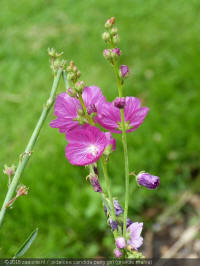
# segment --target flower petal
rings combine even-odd
[[[143,223],[134,222],[136,223],[132,223],[128,228],[129,233],[130,232],[131,239],[134,238],[136,239],[139,238],[142,231],[143,225]]]

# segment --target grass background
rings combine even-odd
[[[192,172],[199,171],[200,161],[199,123],[200,45],[199,24],[200,1],[196,0],[185,1],[181,0],[168,1],[160,0],[103,0],[99,1],[89,0],[80,1],[64,0],[7,1],[1,0],[0,28],[0,93],[1,103],[0,107],[1,137],[0,165],[2,170],[4,164],[17,164],[18,155],[23,151],[50,91],[52,80],[46,48],[51,47],[64,51],[67,60],[73,59],[81,70],[83,79],[89,85],[97,85],[102,89],[108,100],[112,100],[116,95],[116,85],[111,68],[102,55],[104,44],[101,37],[105,20],[112,16],[116,17],[121,39],[120,46],[123,52],[119,62],[129,65],[131,74],[125,85],[125,94],[142,98],[143,104],[150,107],[150,112],[143,125],[135,132],[128,135],[130,170],[135,171],[146,170],[161,177],[161,187],[156,191],[141,190],[134,192],[134,179],[131,179],[131,188],[129,217],[136,221],[145,221],[145,228],[151,228],[151,221],[146,221],[145,212],[151,207],[162,208],[174,203],[176,194],[192,184]],[[23,175],[21,182],[30,188],[28,196],[19,199],[7,213],[4,225],[0,233],[0,257],[12,257],[20,245],[33,229],[39,226],[39,236],[25,256],[29,257],[83,257],[108,256],[112,253],[113,243],[109,228],[107,226],[99,195],[93,192],[85,178],[88,172],[83,168],[70,166],[64,155],[66,143],[64,136],[48,126],[53,117],[52,111],[47,120],[28,166]],[[117,151],[113,154],[110,165],[112,180],[113,194],[118,197],[122,205],[124,196],[124,179],[122,155],[122,147],[117,134]],[[0,180],[0,199],[2,203],[7,187],[7,177],[2,174]],[[59,92],[63,91],[65,86],[61,83]]]

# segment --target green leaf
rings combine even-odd
[[[22,245],[17,252],[14,257],[15,258],[23,256],[30,247],[37,236],[38,232],[38,228],[36,228],[30,235]]]

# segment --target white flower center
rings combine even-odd
[[[88,152],[92,154],[94,156],[96,156],[99,150],[98,147],[92,144],[88,147]]]

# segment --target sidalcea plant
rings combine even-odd
[[[118,60],[121,55],[121,50],[117,47],[119,40],[118,30],[115,25],[115,18],[113,17],[106,21],[105,26],[106,31],[101,36],[108,46],[104,51],[103,54],[113,68],[117,83],[118,93],[117,97],[112,102],[108,102],[102,93],[101,89],[95,86],[85,86],[84,82],[80,80],[80,72],[72,60],[69,65],[63,73],[64,80],[66,84],[66,91],[57,96],[54,108],[54,113],[57,118],[50,123],[50,127],[58,128],[60,132],[65,134],[66,139],[68,143],[65,152],[66,157],[71,164],[79,166],[87,166],[89,173],[88,178],[95,192],[99,193],[102,199],[106,216],[114,236],[115,242],[114,254],[116,257],[137,258],[143,258],[142,253],[138,252],[138,248],[142,245],[143,239],[141,235],[143,223],[134,222],[128,218],[129,186],[129,177],[130,175],[128,161],[127,133],[131,133],[138,129],[143,122],[149,111],[149,107],[141,107],[140,99],[133,97],[124,97],[123,92],[124,83],[130,72],[128,66],[124,65],[118,66]],[[111,133],[121,134],[124,152],[125,180],[125,201],[123,209],[116,198],[113,198],[107,166],[112,152],[116,151],[116,142]],[[159,178],[144,172],[140,172],[136,177],[137,184],[144,186],[148,189],[155,189],[160,183]],[[98,171],[100,163],[103,170],[106,186],[106,192],[102,188]],[[68,80],[70,83],[70,89],[68,86]]]

